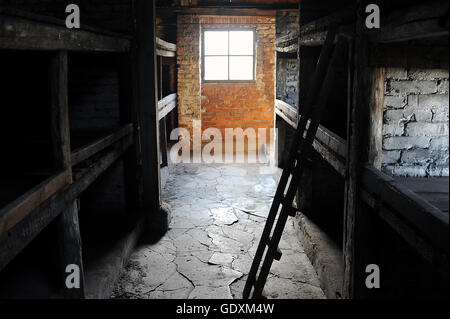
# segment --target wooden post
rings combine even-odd
[[[53,150],[55,161],[54,165],[56,169],[65,169],[69,172],[70,178],[70,182],[72,182],[70,136],[68,112],[67,75],[68,68],[66,51],[59,51],[53,57],[51,63],[51,116],[53,144]],[[78,218],[78,212],[76,200],[69,207],[58,216],[56,220],[58,232],[58,241],[61,258],[61,266],[63,278],[64,296],[67,298],[85,298],[84,285],[84,278],[82,256],[81,248],[82,249]],[[79,288],[68,288],[66,284],[66,277],[71,274],[66,272],[66,267],[70,265],[76,265],[79,269]]]
[[[137,87],[137,103],[139,110],[139,130],[142,161],[142,169],[143,189],[142,204],[144,209],[148,210],[150,214],[160,208],[160,162],[159,158],[160,150],[159,146],[157,92],[157,75],[155,29],[155,6],[154,1],[136,0],[136,20],[137,26],[136,43],[137,41],[135,75],[137,79],[136,83]]]
[[[134,106],[132,93],[133,91],[131,80],[132,80],[132,69],[131,54],[127,53],[119,57],[118,65],[120,65],[119,76],[119,88],[121,125],[125,125],[133,122],[134,127],[137,127],[136,120],[137,120],[136,109]],[[125,196],[128,210],[133,213],[136,212],[139,205],[139,188],[137,160],[138,148],[138,144],[135,137],[133,145],[125,152],[123,157],[124,163]]]
[[[382,73],[373,77],[369,62],[369,46],[365,24],[365,14],[366,0],[360,0],[357,10],[356,35],[353,45],[352,59],[351,64],[352,70],[352,96],[349,114],[350,119],[347,139],[348,143],[348,169],[345,190],[344,231],[343,245],[344,261],[344,278],[343,289],[345,298],[354,298],[361,297],[361,289],[365,289],[363,278],[366,266],[363,262],[367,261],[370,248],[369,219],[369,212],[363,208],[359,193],[359,182],[364,165],[368,163],[378,165],[381,154],[375,153],[382,150],[379,144],[379,137],[375,136],[380,128],[379,118],[375,123],[370,123],[371,114],[378,114],[377,106],[373,105],[375,97],[380,95],[374,89],[374,79],[382,78]],[[372,129],[374,133],[369,133]]]
[[[160,125],[161,147],[161,156],[162,154],[161,163],[161,167],[165,167],[168,165],[167,140],[167,132],[166,134],[167,128],[166,121],[168,115],[165,116],[165,117],[161,119],[159,123]],[[159,99],[161,99],[165,96],[163,96],[164,92],[163,87],[163,58],[164,57],[160,56],[158,57],[159,63]]]
[[[371,82],[373,85],[370,98],[370,110],[369,133],[369,147],[368,162],[378,169],[381,169],[382,163],[382,148],[383,126],[384,97],[386,73],[385,68],[373,68],[372,72],[367,76],[372,76]]]

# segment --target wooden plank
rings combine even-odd
[[[344,231],[343,245],[344,263],[344,298],[351,299],[355,297],[357,290],[361,284],[361,270],[356,253],[358,251],[364,252],[365,248],[367,236],[361,232],[364,230],[365,218],[359,197],[359,189],[358,185],[361,177],[363,163],[366,163],[368,159],[367,148],[368,139],[367,141],[368,114],[370,107],[371,80],[368,62],[368,41],[364,34],[366,29],[365,22],[366,15],[364,9],[369,2],[365,0],[358,0],[357,4],[356,31],[356,36],[354,40],[351,65],[351,75],[352,83],[351,102],[349,112],[351,115],[349,125],[350,129],[347,136],[348,146],[348,173],[345,186]],[[356,239],[361,237],[361,243]],[[357,226],[358,222],[362,227]],[[357,214],[359,219],[356,218]]]
[[[158,56],[167,57],[175,57],[176,55],[176,53],[172,51],[163,50],[163,49],[158,48],[156,49],[156,53]]]
[[[58,191],[62,188],[70,183],[70,173],[66,170],[61,171],[61,172],[50,177],[21,196],[0,210],[0,238],[4,238],[9,230],[15,226],[35,209],[41,205]]]
[[[137,91],[137,100],[139,112],[140,142],[141,147],[143,188],[142,205],[148,211],[149,215],[156,213],[160,207],[160,196],[161,192],[160,179],[160,161],[159,156],[160,152],[158,126],[159,118],[158,114],[157,79],[155,20],[155,5],[154,1],[137,0],[135,4],[136,8],[136,40],[137,44],[134,71],[136,79]]]
[[[380,32],[370,35],[371,42],[384,43],[415,40],[420,39],[424,39],[436,37],[444,37],[449,35],[449,30],[444,27],[440,26],[441,18],[436,18],[423,21],[418,21],[413,23],[409,23],[405,25],[397,26],[386,27],[382,28]]]
[[[347,155],[347,149],[345,140],[322,125],[320,125],[318,130],[316,134],[316,140],[325,146],[334,153],[340,157],[345,159]]]
[[[449,65],[449,46],[425,46],[409,44],[389,43],[391,44],[377,44],[372,46],[370,53],[370,65],[374,67],[388,67],[411,68],[437,68],[448,69]]]
[[[124,137],[133,133],[133,124],[129,123],[117,131],[111,134],[104,137],[100,138],[88,145],[77,149],[72,152],[71,157],[71,165],[74,166],[106,148]]]
[[[156,40],[157,48],[162,50],[176,52],[177,48],[176,49],[176,44],[175,44],[165,41],[158,37],[156,37]]]
[[[343,176],[345,175],[346,160],[347,152],[346,141],[320,124],[313,143],[313,146],[318,153],[334,168]],[[276,100],[276,106],[275,110],[276,114],[285,120],[290,125],[295,129],[297,126],[296,122],[297,116],[297,110],[288,104],[280,100]],[[308,127],[310,122],[308,119]]]
[[[417,39],[424,39],[433,37],[448,36],[449,32],[448,27],[443,21],[448,20],[448,14],[449,6],[448,1],[435,1],[406,8],[387,14],[385,21],[380,29],[374,30],[366,30],[371,42],[383,43],[403,41],[407,41]]]
[[[159,119],[161,120],[167,116],[176,106],[176,99],[165,106],[159,113]]]
[[[370,206],[374,211],[377,214],[389,225],[420,255],[426,260],[431,263],[439,266],[446,263],[439,261],[444,257],[441,250],[424,238],[417,229],[413,228],[403,219],[398,216],[398,214],[389,207],[384,204],[376,197],[361,188],[360,193],[362,200]],[[444,269],[438,269],[441,271]],[[448,269],[444,270],[448,272]]]
[[[43,15],[37,14],[33,12],[19,9],[12,7],[0,7],[0,15],[9,16],[13,17],[26,19],[26,20],[45,24],[54,25],[62,27],[66,27],[65,20],[55,17],[47,15]],[[81,30],[84,30],[99,34],[106,35],[113,37],[122,38],[131,40],[133,38],[130,36],[125,34],[119,33],[93,26],[87,25],[84,22],[80,27]]]
[[[402,183],[397,181],[378,170],[372,167],[365,167],[362,179],[362,187],[370,194],[376,195],[377,198],[392,209],[399,216],[400,216],[419,231],[435,245],[444,251],[449,252],[448,242],[449,230],[449,216],[436,207],[432,205],[422,197],[405,187]]]
[[[119,158],[123,155],[126,150],[132,145],[133,141],[132,136],[128,136],[116,143],[113,149],[106,154],[93,165],[89,168],[76,180],[71,184],[67,184],[56,192],[39,206],[32,211],[7,232],[8,236],[0,236],[0,271],[21,251],[46,227],[63,212],[74,208],[73,204],[75,200],[85,190],[106,170]]]
[[[378,169],[381,169],[382,163],[383,129],[384,99],[385,88],[386,72],[384,68],[373,68],[370,77],[371,75],[372,88],[370,96],[369,125],[368,131],[369,129],[368,143],[369,141],[368,159],[369,163]]]
[[[307,34],[326,30],[329,26],[333,24],[337,25],[341,25],[348,21],[354,20],[356,17],[356,5],[351,5],[337,12],[321,18],[317,19],[306,24],[300,26],[299,33],[300,37]]]
[[[173,14],[173,13],[180,14],[186,14],[209,15],[214,15],[237,16],[265,16],[274,17],[277,9],[269,8],[265,9],[251,8],[226,8],[222,6],[220,7],[187,7],[163,8],[158,8],[158,13],[168,13],[168,11]]]
[[[294,108],[288,104],[280,100],[276,100],[275,103],[275,110],[276,114],[282,118],[290,125],[294,128],[298,127],[297,126],[297,123],[298,111]]]
[[[125,151],[133,144],[133,138],[131,135],[127,135],[122,139],[114,144],[113,149],[108,152],[92,165],[89,167],[78,172],[74,172],[74,176],[75,180],[71,188],[72,196],[75,196],[75,198],[85,190],[107,169],[118,159],[122,156]]]
[[[317,141],[317,139],[313,142],[313,146],[316,152],[320,154],[324,160],[334,168],[341,176],[345,177],[346,173],[346,164],[345,159],[339,156],[321,143]]]
[[[275,111],[275,113],[279,116],[287,123],[292,127],[295,128],[297,127],[297,123],[292,121],[292,119],[286,115],[287,114],[283,112],[278,108],[276,108]]]
[[[128,123],[132,123],[132,129],[130,133],[133,137],[134,142],[137,135],[136,130],[137,125],[136,122],[137,117],[136,110],[133,99],[132,72],[132,54],[124,54],[119,57],[118,65],[120,65],[119,78],[119,85],[120,121],[121,125],[127,125]],[[139,203],[138,161],[137,158],[138,147],[138,143],[133,143],[133,147],[126,151],[123,157],[124,167],[125,198],[129,214],[137,214]]]
[[[53,55],[50,68],[51,104],[51,126],[54,158],[55,156],[55,167],[61,167],[69,172],[70,183],[72,180],[70,145],[70,136],[68,102],[68,62],[67,51],[59,51]],[[56,219],[60,257],[60,267],[62,283],[65,298],[85,298],[81,239],[79,227],[77,205],[74,199],[67,207]],[[69,265],[75,265],[79,267],[79,277],[80,286],[73,288],[67,287],[65,282],[66,268]]]
[[[121,38],[100,34],[85,30],[72,30],[62,26],[47,24],[28,20],[23,18],[0,15],[0,49],[25,50],[59,50],[82,51],[109,52],[125,52],[129,51],[131,43],[130,39]]]
[[[276,40],[276,50],[280,52],[296,52],[299,44],[301,46],[322,46],[326,38],[327,31],[326,31],[331,24],[342,25],[353,19],[355,14],[355,6],[350,6],[342,10],[300,26],[298,33],[295,33],[281,37]],[[343,28],[348,32],[349,27]]]

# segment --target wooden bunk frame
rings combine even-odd
[[[407,44],[403,41],[421,39],[449,35],[448,26],[442,26],[442,18],[448,11],[448,1],[440,1],[414,6],[399,11],[388,13],[383,27],[379,30],[368,30],[364,24],[364,9],[367,1],[358,0],[357,6],[352,6],[332,15],[320,18],[303,25],[300,18],[300,33],[277,39],[277,52],[297,52],[299,46],[322,46],[326,36],[325,29],[332,23],[342,24],[347,35],[352,28],[356,30],[351,57],[353,61],[349,69],[352,86],[350,90],[352,98],[348,105],[349,129],[346,141],[320,125],[313,145],[315,150],[346,180],[345,199],[343,251],[345,272],[344,277],[344,298],[355,298],[355,280],[364,265],[355,265],[361,261],[355,259],[356,235],[363,239],[358,244],[358,251],[364,250],[364,240],[369,240],[359,225],[364,223],[364,214],[358,213],[358,220],[355,217],[362,201],[368,205],[423,257],[438,268],[443,273],[448,272],[448,254],[449,216],[410,190],[401,185],[378,169],[381,149],[374,145],[380,142],[374,132],[366,139],[365,134],[371,114],[377,111],[376,83],[383,79],[377,67],[403,67],[448,68],[448,46],[429,48],[414,44]],[[295,128],[299,117],[297,110],[282,101],[277,100],[275,109],[278,116]],[[371,145],[370,150],[366,152],[366,145]],[[300,65],[303,57],[300,51]],[[369,52],[369,44],[372,48]]]
[[[2,208],[0,212],[0,271],[10,262],[45,228],[53,221],[57,223],[61,260],[61,273],[65,274],[65,267],[69,264],[76,264],[80,266],[81,274],[81,289],[64,289],[64,297],[69,298],[85,298],[85,293],[81,244],[76,199],[106,170],[133,146],[135,138],[139,138],[142,148],[134,147],[134,156],[139,160],[131,161],[126,159],[126,165],[136,166],[137,161],[143,162],[142,178],[137,181],[132,179],[126,187],[138,188],[148,196],[137,195],[137,206],[151,212],[156,211],[160,205],[159,157],[151,155],[158,154],[159,148],[157,136],[158,107],[156,91],[146,83],[156,82],[156,66],[149,57],[154,56],[156,61],[157,49],[154,42],[144,41],[155,36],[154,3],[147,1],[137,1],[137,40],[143,44],[133,49],[131,45],[132,37],[122,35],[92,27],[85,26],[81,29],[67,29],[61,20],[7,8],[0,8],[0,50],[39,50],[51,51],[51,124],[53,155],[57,163],[57,171],[47,179]],[[68,90],[67,86],[68,66],[67,59],[68,51],[79,51],[103,53],[121,53],[129,57],[124,59],[120,91],[126,96],[120,100],[120,108],[127,114],[123,119],[124,125],[116,131],[77,149],[71,151],[68,108]],[[166,114],[174,108],[172,96],[160,111]],[[165,46],[170,53],[176,48],[163,41],[158,41],[158,46]],[[138,94],[132,94],[132,84],[142,87]],[[131,65],[130,55],[136,56],[135,65]],[[77,165],[90,158],[90,165]],[[142,186],[136,186],[136,181]]]

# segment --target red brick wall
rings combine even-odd
[[[257,128],[266,128],[268,133],[274,126],[274,106],[275,60],[275,17],[209,17],[201,17],[200,21],[203,28],[252,27],[256,27],[256,66],[256,82],[239,84],[233,83],[203,83],[201,88],[202,94],[202,128],[215,127],[222,131],[224,137],[224,128],[235,128],[239,127],[243,129],[254,128],[257,133]]]
[[[209,16],[200,16],[196,19],[192,17],[180,16],[178,20],[178,62],[179,66],[178,75],[179,85],[178,89],[179,101],[179,112],[180,122],[190,129],[188,122],[194,119],[201,120],[203,130],[210,127],[221,129],[223,138],[225,138],[224,128],[254,128],[257,133],[257,128],[266,128],[268,133],[270,129],[274,127],[275,71],[275,17]],[[198,91],[197,82],[200,78],[199,39],[201,28],[223,28],[234,27],[256,27],[256,81],[252,83],[200,83],[201,99],[198,106],[196,95]],[[193,23],[198,18],[198,29]],[[201,110],[200,117],[196,110]],[[190,53],[191,57],[183,56]]]

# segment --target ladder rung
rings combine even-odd
[[[295,217],[297,212],[297,208],[293,207],[290,203],[287,203],[286,198],[287,197],[283,196],[282,205],[286,207],[287,207],[288,211],[288,215],[294,217]],[[270,237],[269,240],[270,242]]]
[[[278,261],[280,260],[282,256],[282,252],[278,246],[277,249],[274,254],[274,257],[273,258]],[[272,239],[273,238],[269,237],[266,243],[266,244],[268,247],[270,243]]]
[[[281,257],[282,257],[282,253],[280,249],[281,248],[277,248],[277,249],[274,255],[274,259],[278,261],[280,261]]]
[[[292,206],[288,213],[289,216],[294,217],[296,216],[297,212],[297,208],[293,207]]]

